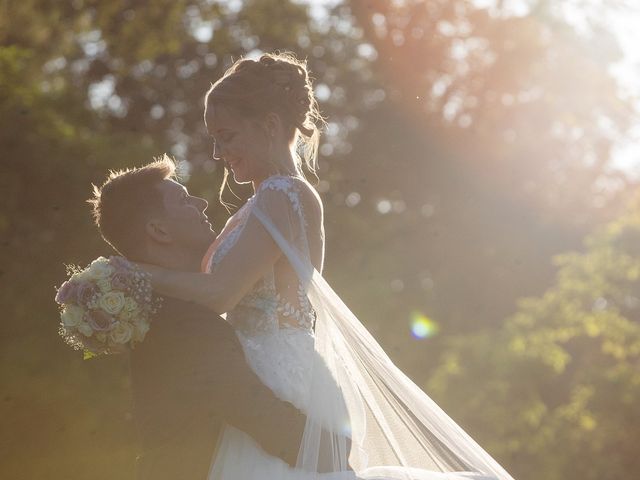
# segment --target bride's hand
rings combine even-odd
[[[156,265],[132,261],[120,255],[114,255],[109,257],[111,264],[116,268],[124,268],[128,270],[134,269],[147,275],[153,289],[160,293],[164,292],[159,292],[160,288],[160,280],[166,276],[167,269]]]
[[[136,267],[147,276],[153,290],[156,294],[202,305],[219,314],[228,311],[231,297],[226,288],[228,281],[223,282],[214,275],[195,271],[176,270],[145,263],[135,263]]]
[[[201,296],[200,291],[206,287],[201,280],[201,274],[199,273],[174,270],[152,264],[134,262],[136,267],[147,276],[153,290],[158,295],[174,297],[187,301],[193,301]]]

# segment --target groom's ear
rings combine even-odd
[[[145,225],[145,230],[147,234],[156,242],[165,244],[171,242],[172,238],[166,224],[162,220],[154,218],[147,221]]]

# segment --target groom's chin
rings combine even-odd
[[[217,235],[214,231],[210,230],[210,231],[206,233],[207,234],[203,236],[201,248],[203,248],[205,252],[206,254],[206,252],[212,243],[216,240],[217,236]]]

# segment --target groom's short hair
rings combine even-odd
[[[145,224],[151,215],[164,212],[164,203],[162,193],[157,187],[161,181],[170,178],[175,178],[176,167],[174,161],[165,154],[148,164],[141,167],[115,171],[110,171],[108,176],[104,183],[100,186],[93,185],[93,196],[88,201],[91,205],[94,219],[104,239],[118,252],[124,256],[136,258],[143,254],[142,248],[144,244],[142,240],[145,233]]]

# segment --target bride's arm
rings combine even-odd
[[[217,313],[227,312],[237,304],[265,274],[271,271],[275,263],[283,254],[280,248],[255,214],[251,211],[236,242],[220,260],[211,274],[180,272],[150,266],[147,270],[152,276],[151,284],[158,293],[201,304]],[[303,227],[302,211],[306,211],[316,223],[321,222],[322,212],[319,198],[308,186],[301,197],[291,196],[292,190],[271,189],[265,188],[258,192],[251,208],[259,209],[272,225],[284,238],[288,242],[295,245],[295,240]]]
[[[151,285],[157,293],[200,304],[220,314],[231,310],[253,286],[259,280],[270,270],[282,253],[270,235],[254,215],[250,215],[234,246],[224,255],[211,274],[175,271],[147,264],[140,266],[151,275]]]

